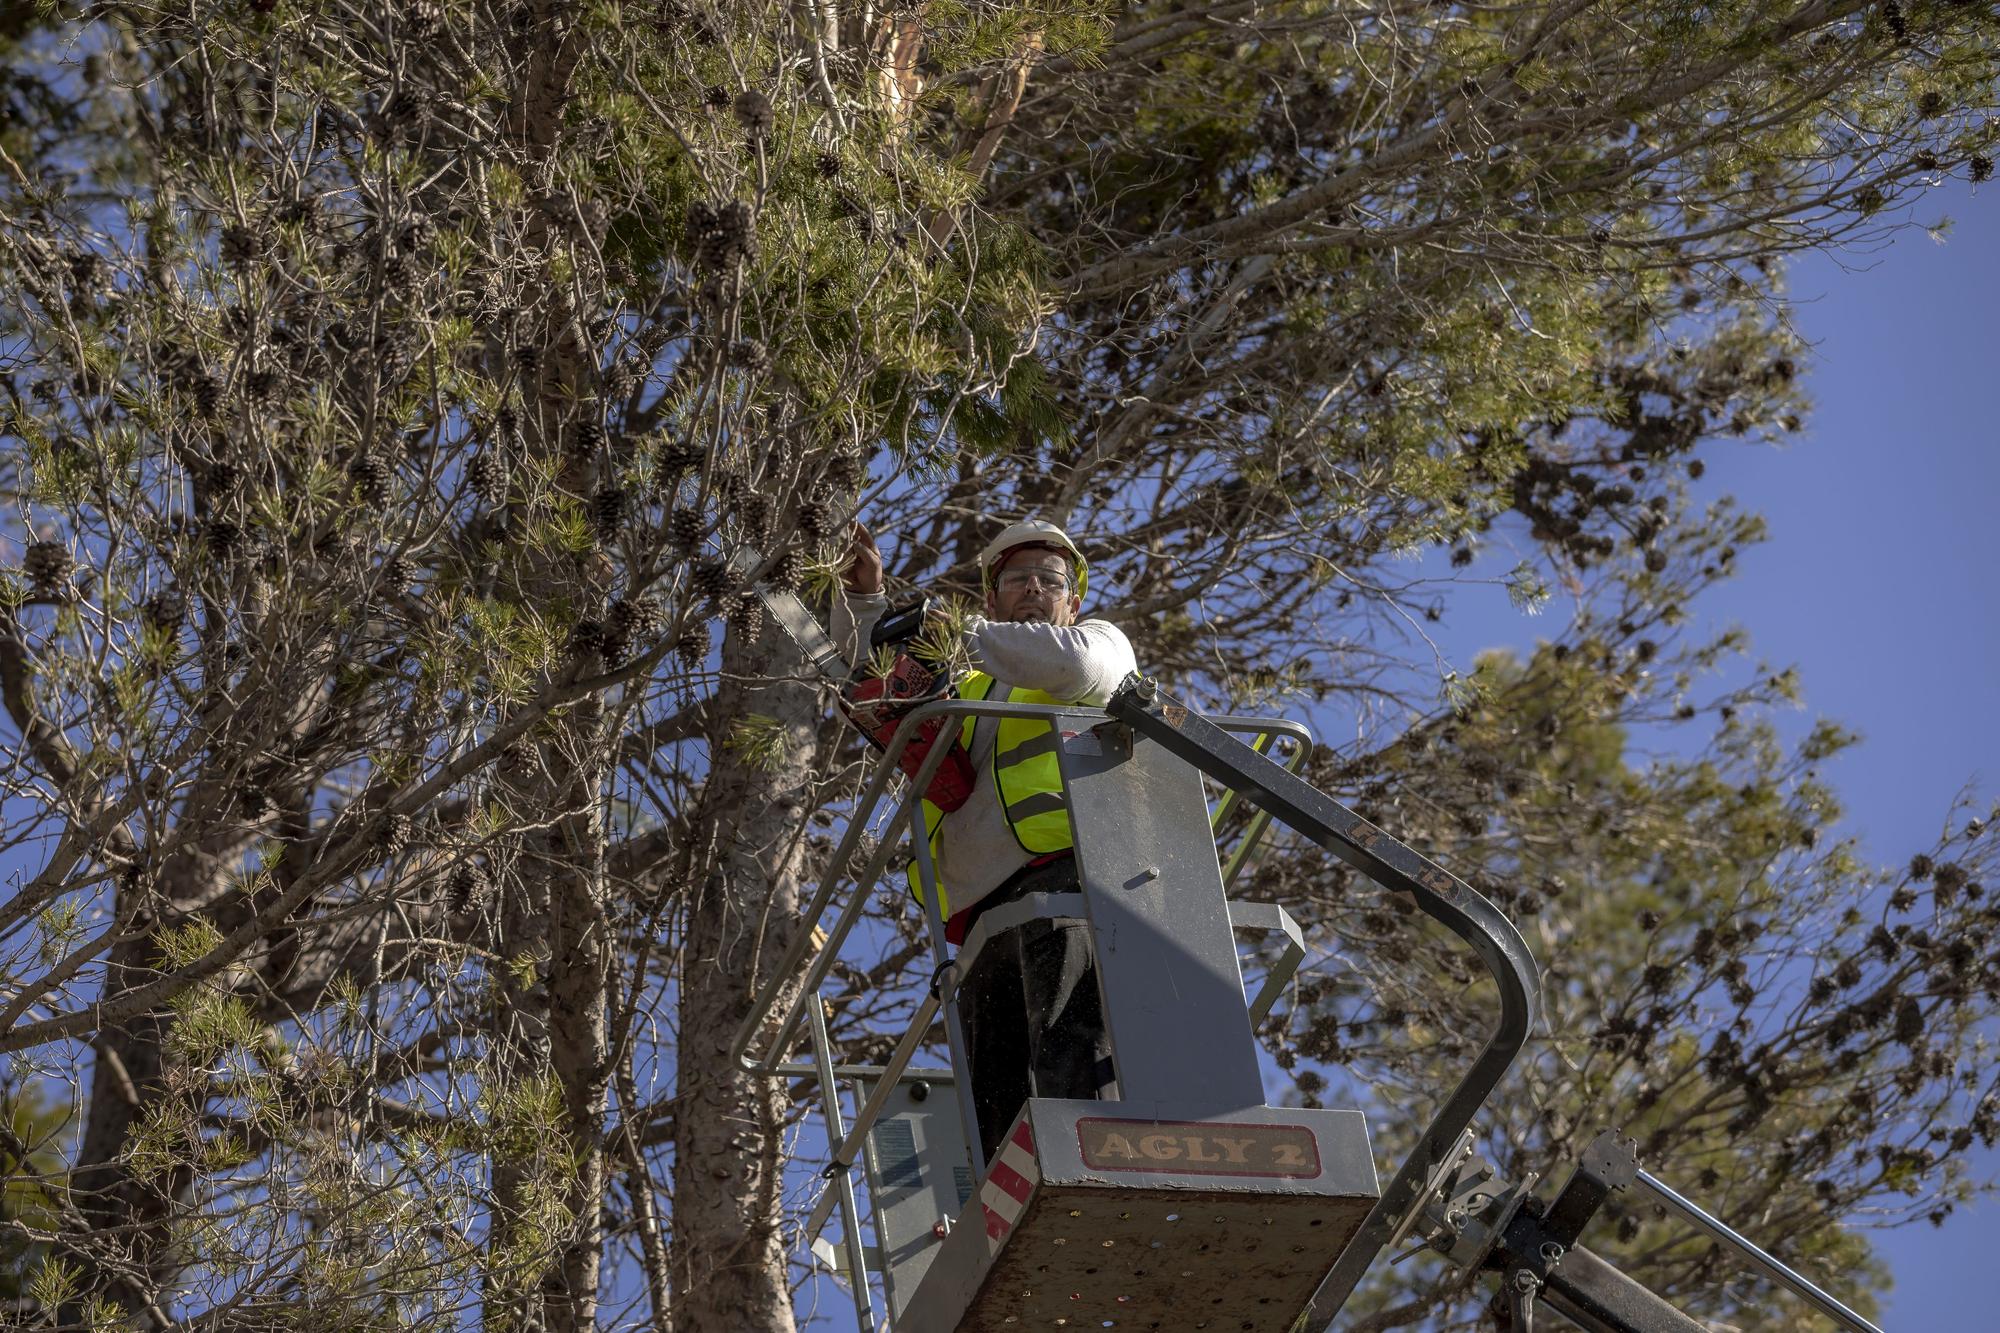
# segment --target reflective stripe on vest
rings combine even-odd
[[[1040,718],[999,718],[990,776],[1016,841],[1026,853],[1038,855],[1071,848],[1073,839],[1057,754],[1061,740],[1053,726]],[[926,799],[923,810],[933,869],[939,864],[943,812]],[[960,698],[985,700],[997,682],[989,674],[973,671],[960,686]],[[1006,702],[1059,706],[1064,702],[1043,691],[1016,687],[1007,691]],[[907,871],[910,891],[920,904],[925,900],[915,858]],[[975,717],[966,718],[960,737],[970,750]],[[948,920],[951,912],[948,896],[941,889],[940,918]]]

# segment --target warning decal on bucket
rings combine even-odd
[[[1040,1169],[1034,1150],[1033,1133],[1024,1117],[1018,1121],[996,1157],[981,1190],[981,1202],[989,1250],[998,1250],[1023,1212],[1036,1183],[1040,1181]]]
[[[1177,1122],[1096,1118],[1082,1118],[1076,1123],[1083,1165],[1096,1170],[1313,1179],[1322,1172],[1316,1138],[1306,1126],[1249,1123]]]

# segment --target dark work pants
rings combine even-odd
[[[957,992],[984,1159],[990,1164],[1022,1104],[1031,1096],[1093,1100],[1115,1094],[1115,1081],[1087,922],[1073,919],[1035,919],[989,938]],[[1078,885],[1075,859],[1068,858],[1023,870],[974,907],[967,930],[983,912],[1031,892],[1076,892]]]

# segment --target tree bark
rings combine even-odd
[[[572,812],[551,831],[562,843],[549,888],[549,1027],[553,1071],[561,1087],[564,1133],[575,1168],[564,1200],[571,1219],[565,1243],[546,1276],[546,1326],[565,1333],[594,1329],[603,1242],[602,1205],[605,1180],[603,1129],[611,1061],[607,1045],[608,995],[612,972],[612,945],[604,899],[604,835],[598,791],[602,777],[602,706],[594,699],[572,712],[577,734],[590,740],[590,750],[579,758],[567,802]]]
[[[693,837],[697,840],[682,981],[672,1259],[675,1285],[674,1329],[687,1333],[723,1328],[751,1333],[793,1333],[794,1325],[781,1229],[783,1086],[775,1080],[744,1074],[728,1056],[730,1042],[765,978],[761,973],[795,931],[818,711],[817,689],[798,681],[771,681],[768,674],[795,668],[795,654],[770,627],[748,644],[732,629],[723,649],[724,686],[710,715],[712,769]],[[730,746],[731,726],[755,715],[780,729],[784,743],[777,763],[760,768],[745,748]]]
[[[160,1007],[103,1027],[95,1034],[91,1085],[70,1193],[76,1212],[68,1221],[78,1232],[65,1249],[95,1277],[83,1287],[118,1303],[139,1329],[166,1328],[167,1320],[159,1299],[177,1268],[167,1230],[174,1200],[194,1177],[191,1165],[177,1162],[162,1179],[142,1180],[135,1176],[124,1158],[132,1132],[149,1110],[172,1096],[166,1048],[173,1024],[171,1012]],[[157,979],[161,944],[151,931],[137,931],[113,947],[107,959],[103,984],[108,995]],[[210,886],[202,882],[213,868],[190,851],[174,859],[161,873],[159,904],[183,904],[206,899]],[[120,889],[114,911],[116,920],[131,920],[139,909],[130,896],[153,893],[152,887],[136,881]],[[81,1308],[64,1311],[64,1319],[81,1318]]]

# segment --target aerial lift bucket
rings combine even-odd
[[[813,1237],[837,1202],[848,1234],[842,1247],[815,1241],[815,1252],[848,1279],[863,1327],[875,1328],[866,1269],[881,1272],[894,1333],[1036,1329],[1206,1329],[1269,1333],[1326,1326],[1384,1246],[1406,1232],[1465,1129],[1523,1045],[1534,1015],[1533,963],[1512,924],[1470,889],[1226,731],[1246,719],[1205,719],[1141,681],[1120,691],[1105,712],[964,700],[927,705],[911,716],[882,766],[932,713],[1046,717],[1053,725],[1075,843],[1081,892],[1027,896],[985,912],[886,1066],[852,1072],[861,1105],[852,1130],[843,1129],[820,1005],[810,1002],[861,908],[857,892],[808,970],[804,989],[752,1070],[807,1072],[779,1061],[803,1012],[810,1015],[834,1148],[830,1191],[806,1229]],[[1295,928],[1277,907],[1228,901],[1202,774],[1396,890],[1465,939],[1498,982],[1503,1011],[1495,1034],[1384,1189],[1379,1186],[1361,1114],[1266,1105],[1253,1023],[1272,1003],[1272,986],[1247,1006],[1233,930],[1278,924],[1292,936],[1284,976],[1302,953]],[[987,939],[1034,916],[1088,922],[1117,1084],[1115,1100],[1030,1099],[991,1164],[980,1160],[969,1084],[954,1074],[912,1075],[907,1062],[941,1015],[957,1072],[965,1067],[953,991]],[[879,1246],[861,1244],[849,1170],[865,1150]],[[786,959],[735,1044],[741,1057],[804,951]],[[911,839],[920,874],[936,889],[925,838]],[[886,860],[886,841],[856,882],[871,886]],[[931,1083],[951,1086],[957,1117],[945,1114]],[[816,919],[832,898],[832,873],[807,914]],[[852,831],[834,859],[836,874],[859,843]],[[930,913],[933,940],[943,958],[942,922]],[[881,791],[879,772],[862,805]]]
[[[960,975],[989,939],[1028,917],[1075,917],[1089,922],[1118,1089],[1117,1101],[1029,1100],[933,1259],[896,1327],[980,1333],[1033,1328],[1218,1329],[1286,1333],[1379,1197],[1361,1113],[1268,1107],[1207,802],[1197,770],[1119,724],[1065,728],[1058,749],[1076,847],[1081,893],[1031,897],[984,913],[959,955]]]

